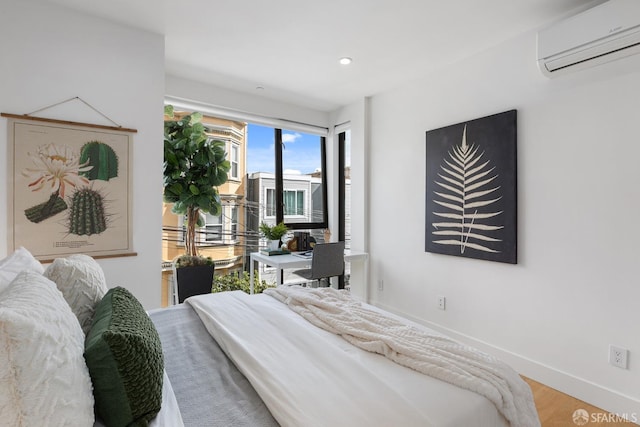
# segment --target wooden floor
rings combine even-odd
[[[588,404],[528,378],[523,377],[525,381],[529,384],[532,390],[542,427],[569,427],[582,425],[588,427],[614,427],[619,426],[630,427],[638,425],[621,420],[603,410]],[[585,410],[588,414],[588,423],[581,423],[579,419],[574,422],[574,413],[578,410]]]

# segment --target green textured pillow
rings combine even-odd
[[[130,292],[120,286],[109,290],[96,308],[92,326],[86,338],[84,355],[93,384],[96,412],[107,427],[144,426],[157,415],[161,407],[164,364],[161,343],[155,327],[140,303]]]

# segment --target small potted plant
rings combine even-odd
[[[264,222],[262,222],[259,227],[260,234],[265,237],[268,241],[268,250],[275,250],[279,249],[282,243],[281,238],[287,233],[288,229],[285,224],[281,222],[275,225],[271,226]]]

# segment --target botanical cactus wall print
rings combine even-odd
[[[83,176],[91,180],[102,180],[107,181],[118,176],[118,158],[115,152],[109,145],[99,141],[90,141],[82,147],[81,152],[80,161],[89,165],[91,168],[81,172]]]
[[[71,199],[68,223],[69,227],[68,231],[70,234],[90,236],[94,234],[99,234],[107,229],[107,223],[105,209],[105,199],[99,192],[88,188],[77,189]]]
[[[502,113],[434,130],[427,132],[427,157],[425,251],[430,252],[511,263],[517,263],[516,194],[516,110]]]
[[[89,181],[79,174],[89,171],[92,167],[86,162],[81,162],[79,155],[69,145],[56,145],[51,143],[39,146],[35,151],[26,153],[32,164],[22,170],[22,175],[28,179],[28,188],[34,192],[42,191],[51,193],[47,200],[24,210],[25,216],[34,223],[38,223],[59,213],[67,208],[64,198],[68,189],[86,185]]]
[[[34,223],[38,223],[55,215],[67,209],[67,205],[64,200],[60,197],[58,192],[57,192],[50,195],[49,200],[24,210],[25,215],[28,220]]]
[[[10,246],[14,249],[23,246],[41,260],[48,260],[75,253],[84,253],[95,257],[129,255],[133,253],[132,242],[132,176],[131,172],[132,134],[136,130],[100,125],[86,125],[49,119],[24,118],[20,116],[13,116],[8,121],[10,140],[10,162],[9,233]]]

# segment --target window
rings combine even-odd
[[[233,244],[238,240],[239,234],[239,226],[238,222],[239,214],[239,205],[232,204],[228,206],[223,206],[220,215],[205,214],[205,225],[200,228],[196,228],[196,240],[198,245]],[[179,242],[185,244],[186,228],[186,216],[180,218],[179,227],[180,227]],[[225,215],[228,208],[229,216]]]
[[[338,240],[345,241],[345,246],[348,250],[351,246],[351,181],[350,177],[351,165],[351,152],[350,148],[351,144],[351,131],[348,129],[338,134],[338,148],[339,152],[338,169],[339,193],[338,200],[339,221],[338,222]],[[345,275],[338,277],[338,288],[343,290],[348,284],[348,280],[350,276],[350,266],[348,262],[345,268]]]
[[[231,211],[230,220],[230,224],[231,238],[233,241],[237,240],[238,236],[238,207],[237,205],[233,205],[229,207]]]
[[[325,137],[314,134],[249,124],[247,132],[247,170],[249,178],[248,201],[260,203],[259,208],[249,222],[256,227],[265,217],[276,223],[284,222],[291,230],[322,229],[327,227],[328,217],[327,209]]]
[[[207,242],[218,242],[222,240],[223,223],[222,222],[222,215],[217,215],[205,214],[205,227],[204,225],[205,234],[204,239],[200,238],[200,242],[204,241]]]
[[[200,228],[196,228],[196,242],[200,245],[204,245],[216,242],[220,242],[222,239],[223,224],[222,219],[222,215],[215,216],[210,214],[205,214],[205,225]],[[180,232],[179,237],[179,241],[182,245],[185,243],[186,233],[186,224],[187,220],[185,216],[180,217],[179,224]]]
[[[230,178],[235,179],[239,179],[239,146],[231,142],[230,147],[230,161],[231,165],[230,174]]]
[[[283,193],[284,206],[283,213],[285,218],[294,216],[305,217],[305,190],[284,190]],[[265,217],[276,217],[275,196],[275,190],[269,187],[266,191],[266,202]]]
[[[277,221],[284,221],[286,225],[293,229],[310,229],[327,228],[327,216],[326,177],[325,138],[320,136],[297,131],[275,129],[275,135],[276,147],[280,147],[279,153],[276,153],[276,190],[278,190],[278,180],[282,183],[282,201],[281,212],[276,208]]]
[[[271,188],[267,188],[266,191],[266,202],[265,217],[275,217],[276,213],[275,202],[275,189]]]
[[[351,131],[348,129],[338,134],[339,152],[339,174],[338,178],[339,182],[339,240],[346,242],[346,247],[350,249],[351,233],[351,181],[350,177],[351,167],[351,148],[350,150]]]
[[[284,216],[304,216],[304,198],[305,192],[301,190],[283,190],[284,210]]]

